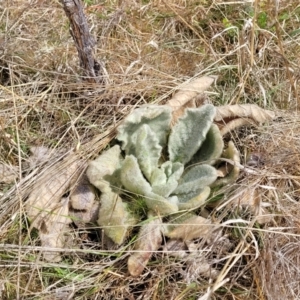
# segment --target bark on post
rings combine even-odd
[[[80,63],[85,79],[90,83],[104,84],[103,74],[103,70],[101,64],[94,57],[93,52],[93,48],[96,44],[95,39],[90,35],[89,29],[86,18],[84,14],[83,8],[81,0],[60,0],[63,5],[64,10],[66,14],[70,21],[71,29],[70,27],[70,32],[73,38],[78,52]]]

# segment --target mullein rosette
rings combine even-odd
[[[116,139],[119,143],[103,153],[95,160],[90,162],[87,171],[87,175],[91,183],[101,191],[101,204],[98,223],[103,229],[105,234],[118,245],[122,244],[130,232],[130,228],[144,217],[129,210],[129,202],[142,197],[146,205],[149,222],[143,222],[140,232],[147,232],[147,227],[154,223],[157,227],[161,226],[161,231],[157,232],[156,249],[160,244],[162,230],[166,236],[172,236],[172,231],[177,226],[163,226],[162,222],[152,221],[173,214],[176,219],[188,224],[188,218],[194,219],[195,215],[191,211],[187,214],[182,210],[191,210],[200,207],[210,195],[210,186],[217,180],[217,171],[214,165],[223,152],[224,144],[219,129],[213,122],[216,112],[214,105],[207,104],[197,108],[187,108],[182,116],[177,120],[175,125],[171,127],[172,115],[172,109],[167,106],[151,106],[139,108],[133,111],[118,128]],[[153,247],[148,245],[143,248],[153,251]],[[148,256],[141,264],[145,264],[149,258]],[[125,196],[131,194],[130,200]]]

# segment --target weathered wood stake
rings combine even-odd
[[[94,57],[93,53],[93,49],[96,44],[95,40],[90,33],[86,18],[84,13],[82,4],[81,0],[59,0],[63,5],[64,10],[66,14],[70,21],[71,29],[70,27],[70,32],[74,40],[78,53],[80,62],[80,66],[82,67],[85,80],[91,83],[104,84],[103,71],[101,64]]]

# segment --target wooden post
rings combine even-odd
[[[70,21],[70,32],[74,40],[77,49],[81,67],[86,81],[90,83],[104,84],[103,71],[101,64],[94,57],[93,52],[93,48],[96,44],[95,39],[91,36],[85,15],[84,14],[83,8],[81,0],[60,0],[63,5],[64,10],[66,14]]]

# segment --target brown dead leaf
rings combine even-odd
[[[86,174],[83,174],[78,180],[75,184],[75,186],[72,190],[70,194],[70,209],[69,213],[74,223],[80,228],[84,228],[87,223],[96,223],[98,219],[99,214],[100,202],[95,199],[95,191],[94,187],[90,184]]]
[[[19,169],[17,166],[13,166],[5,164],[0,164],[0,182],[7,183],[11,183],[15,181],[18,177],[18,173]]]
[[[183,221],[182,222],[179,218],[178,223],[178,224],[172,224],[169,226],[170,228],[165,234],[169,237],[173,239],[181,239],[185,241],[188,241],[197,238],[206,237],[211,234],[211,233],[214,229],[210,220],[202,217],[194,215],[194,216],[189,217]],[[174,223],[177,221],[175,219]]]
[[[260,124],[261,123],[272,120],[275,118],[275,113],[272,111],[263,109],[258,106],[254,104],[243,104],[239,105],[230,105],[220,106],[216,107],[216,115],[214,119],[217,122],[222,122],[229,119],[230,120],[238,118],[250,118],[254,121]]]
[[[173,110],[173,123],[184,113],[185,108],[190,107],[195,107],[195,97],[205,92],[217,78],[217,76],[205,76],[200,78],[197,78],[191,81],[180,86],[179,90],[167,103]]]
[[[65,159],[57,163],[45,170],[43,174],[37,180],[33,187],[25,206],[26,207],[27,215],[31,222],[31,226],[37,228],[41,235],[42,246],[61,247],[61,228],[68,223],[61,220],[66,220],[66,216],[68,216],[68,206],[63,204],[64,198],[62,197],[70,187],[72,181],[76,180],[84,165],[83,161],[78,160],[75,155],[70,155]],[[44,256],[47,260],[47,255]]]
[[[57,262],[61,261],[60,252],[56,251],[46,251],[47,248],[63,248],[65,241],[65,232],[67,228],[66,225],[71,223],[72,221],[68,214],[69,210],[68,209],[68,198],[62,198],[61,202],[59,207],[55,209],[45,218],[41,227],[47,229],[47,232],[43,232],[43,230],[39,230],[39,234],[42,246],[46,248],[43,254],[45,260],[53,262]]]
[[[205,77],[198,78],[191,81],[180,86],[179,90],[167,103],[170,107],[176,110],[184,105],[198,95],[202,93],[208,89],[212,83],[216,80],[217,76],[203,76]]]
[[[95,201],[93,205],[87,210],[75,210],[71,208],[70,207],[69,214],[72,220],[76,225],[78,227],[83,228],[85,227],[87,223],[97,223],[99,216],[100,201]]]
[[[82,168],[83,162],[76,160],[73,155],[68,158],[62,161],[57,163],[46,170],[36,182],[33,187],[28,199],[26,203],[27,213],[29,218],[33,220],[32,226],[39,228],[39,224],[44,218],[51,210],[56,208],[57,204],[60,202],[63,195],[71,185],[71,181],[76,179],[78,177],[78,173]]]
[[[130,256],[128,260],[128,269],[129,273],[133,276],[138,276],[142,273],[153,253],[155,251],[159,248],[162,242],[162,238],[161,227],[162,222],[160,218],[151,216],[148,218],[152,219],[147,223],[141,227],[135,246],[135,249],[137,252]]]
[[[95,200],[95,190],[91,184],[90,184],[86,174],[83,174],[76,183],[70,194],[70,202],[73,209],[78,210],[85,210],[85,211],[89,210],[93,207]]]
[[[222,136],[223,136],[229,132],[237,128],[244,126],[256,126],[257,124],[250,118],[238,118],[230,121],[224,126],[220,129],[220,132]]]

